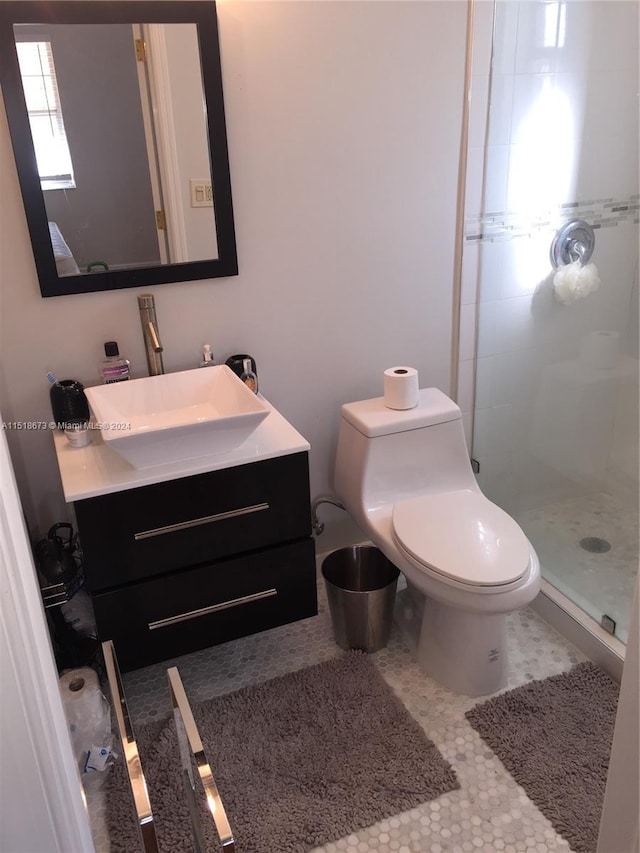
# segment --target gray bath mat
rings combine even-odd
[[[240,853],[300,853],[340,838],[459,787],[454,771],[388,686],[369,657],[361,652],[349,652],[345,656],[192,706],[194,714]],[[193,850],[183,792],[173,719],[136,727],[136,736],[157,822],[160,849],[172,853]],[[135,828],[130,819],[130,798],[121,763],[110,770],[107,811],[113,853],[135,851]]]
[[[568,672],[539,681],[531,682],[476,706],[465,714],[467,719],[558,832],[565,838],[575,853],[595,853],[613,733],[619,686],[589,661],[577,665]]]

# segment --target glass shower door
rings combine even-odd
[[[624,642],[638,566],[638,4],[625,2],[566,2],[497,0],[487,128],[484,151],[484,189],[482,214],[474,225],[479,287],[477,326],[473,453],[480,463],[480,484],[487,495],[518,519],[540,556],[545,578]],[[557,230],[571,220],[584,220],[594,229],[595,247],[592,258],[600,285],[595,289],[584,288],[584,267],[577,268],[573,291],[562,293],[549,251]]]

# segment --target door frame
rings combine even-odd
[[[72,747],[59,687],[59,681],[31,550],[23,515],[5,433],[0,429],[0,630],[3,691],[10,687],[10,696],[5,691],[2,703],[0,745],[3,756],[0,774],[2,833],[10,834],[15,853],[25,853],[33,848],[34,839],[47,837],[49,853],[91,853],[95,850],[78,770]],[[19,764],[12,763],[11,755],[19,755]]]

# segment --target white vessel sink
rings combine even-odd
[[[146,468],[226,451],[241,445],[269,413],[269,408],[226,365],[197,369],[86,388],[86,395],[105,443],[123,457],[135,468]]]

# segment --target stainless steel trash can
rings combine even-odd
[[[337,550],[328,555],[321,564],[336,643],[345,650],[358,649],[367,652],[375,652],[387,644],[391,626],[399,570],[375,546],[355,546]]]

